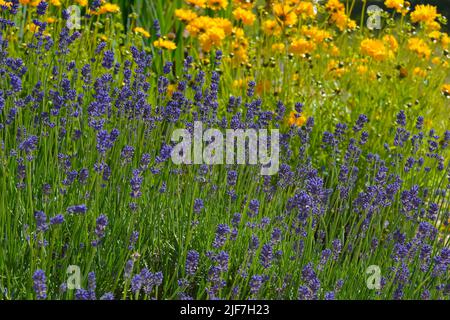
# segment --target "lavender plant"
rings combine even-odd
[[[82,30],[67,29],[64,19],[50,27],[41,17],[48,8],[42,3],[30,14],[37,31],[23,36],[24,46],[14,41],[20,20],[16,15],[19,1],[6,1],[9,5],[2,9],[0,27],[0,297],[4,299],[408,299],[448,299],[450,294],[450,202],[449,131],[424,130],[422,117],[416,118],[405,109],[394,115],[389,131],[376,131],[367,115],[361,114],[351,123],[323,121],[309,116],[302,125],[286,122],[285,110],[290,108],[297,118],[303,116],[303,101],[292,104],[269,97],[267,102],[255,92],[255,82],[249,80],[245,96],[230,96],[221,82],[222,52],[217,53],[214,68],[201,69],[191,56],[185,56],[181,75],[177,76],[172,62],[165,51],[148,52],[138,43],[99,41],[93,45],[91,32],[94,16],[84,14]],[[280,129],[280,171],[273,176],[260,176],[260,165],[175,165],[171,160],[171,134],[176,127],[192,130],[194,121],[202,121],[205,128]],[[374,264],[381,270],[379,287],[368,286],[366,269]],[[68,269],[71,265],[80,266],[79,288],[68,288]],[[269,104],[277,100],[275,111]]]

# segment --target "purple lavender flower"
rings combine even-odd
[[[79,204],[81,205],[77,205],[71,206],[67,208],[67,212],[70,214],[85,214],[87,212],[87,208],[85,204]]]
[[[37,232],[45,232],[47,231],[49,227],[47,222],[47,218],[46,214],[42,211],[36,211],[34,214],[36,221],[36,228]]]
[[[353,131],[356,132],[357,132],[361,131],[365,124],[366,123],[368,122],[368,119],[366,115],[362,114],[360,116],[359,114],[358,121],[357,119],[355,126],[354,124]]]
[[[194,205],[194,212],[198,214],[199,213],[203,210],[204,206],[203,200],[199,198],[197,198],[196,200],[195,198]]]
[[[219,248],[223,247],[227,239],[227,235],[230,233],[230,228],[228,225],[224,224],[219,224],[216,231],[216,235],[213,243],[213,247],[215,248]]]
[[[62,224],[64,221],[64,216],[61,214],[59,214],[55,216],[50,219],[50,223],[51,225],[55,225]]]
[[[237,172],[234,170],[229,170],[227,174],[227,184],[230,186],[234,186],[236,184],[237,178]]]
[[[112,292],[108,292],[106,293],[100,297],[100,300],[114,300],[114,294]]]
[[[335,300],[335,293],[332,291],[325,293],[325,300]]]
[[[32,277],[33,279],[34,285],[33,283],[33,288],[36,294],[36,298],[40,300],[46,299],[47,297],[47,289],[45,272],[43,270],[39,269],[37,270],[36,270]]]
[[[190,250],[187,254],[186,260],[185,269],[187,275],[193,275],[197,272],[199,260],[199,254],[198,252],[194,250]]]
[[[263,277],[260,275],[253,275],[249,283],[250,289],[250,293],[253,295],[257,295],[260,290],[263,283]]]
[[[96,240],[92,241],[92,244],[94,247],[98,245],[100,241],[104,238],[105,234],[105,230],[107,225],[108,225],[108,219],[106,215],[103,214],[99,216],[96,221],[96,227],[94,231],[95,234],[97,238]]]
[[[261,265],[266,269],[270,267],[272,262],[273,256],[273,252],[272,245],[268,243],[267,243],[262,246],[262,247],[259,258]]]
[[[39,15],[45,15],[47,10],[48,4],[47,2],[43,1],[42,1],[38,4],[36,12]]]
[[[403,127],[406,126],[406,116],[404,111],[402,109],[397,115],[397,124],[398,124]]]
[[[121,157],[124,162],[128,163],[132,161],[134,154],[135,150],[134,147],[130,146],[126,146],[122,149],[121,153]]]
[[[88,289],[89,299],[92,300],[96,300],[96,292],[95,294],[96,286],[96,277],[94,272],[89,272],[88,275]]]
[[[257,215],[259,212],[259,207],[260,205],[258,200],[256,199],[252,199],[249,204],[249,208],[252,213],[252,215]]]
[[[140,172],[138,169],[134,169],[136,170],[133,170],[133,176],[130,180],[130,183],[132,191],[131,190],[130,196],[133,198],[137,198],[141,197],[142,193],[140,189],[143,181],[143,179],[140,174]]]
[[[104,52],[104,53],[103,59],[102,66],[107,69],[111,69],[113,67],[114,61],[114,55],[113,51],[109,50],[108,50]]]

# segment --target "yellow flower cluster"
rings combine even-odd
[[[227,8],[228,4],[228,0],[186,0],[187,3],[193,6],[195,6],[201,8],[206,8],[217,11],[217,10],[221,10]]]
[[[407,46],[408,44],[408,49],[416,53],[419,57],[429,59],[429,58],[431,54],[431,49],[423,39],[417,37],[413,37],[408,40]]]
[[[391,35],[385,35],[382,40],[376,39],[365,39],[361,42],[360,47],[361,53],[368,56],[372,57],[375,61],[381,61],[392,58],[397,51],[398,47],[398,43],[395,37]]]
[[[336,25],[340,31],[344,31],[346,29],[352,30],[356,28],[356,24],[354,20],[350,19],[345,12],[345,6],[338,0],[328,0],[325,6],[326,10],[330,13],[330,21]]]
[[[401,15],[406,15],[408,11],[409,3],[409,2],[402,0],[386,0],[384,3],[386,7],[392,9],[396,10],[396,12],[403,14]]]
[[[216,46],[220,46],[225,37],[231,35],[233,27],[230,21],[226,19],[222,18],[212,18],[208,16],[199,16],[189,21],[186,29],[189,34],[193,37],[198,37],[203,51],[209,52],[211,48]]]
[[[176,44],[172,41],[161,38],[159,38],[159,39],[153,42],[153,45],[158,48],[170,50],[175,50],[176,48]]]

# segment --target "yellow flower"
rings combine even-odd
[[[415,23],[418,22],[423,22],[427,23],[434,21],[437,17],[441,16],[437,13],[437,10],[435,6],[433,6],[426,4],[428,5],[417,5],[415,8],[414,12],[411,13],[411,21]]]
[[[57,18],[53,17],[48,17],[46,20],[46,22],[50,24],[56,22],[57,20]]]
[[[441,26],[439,22],[435,21],[425,22],[425,28],[427,32],[440,30],[441,28]]]
[[[234,80],[232,86],[236,89],[242,89],[246,87],[249,81],[253,80],[253,78],[249,77],[245,77],[247,78],[238,79]]]
[[[150,33],[143,28],[141,27],[136,27],[132,30],[136,33],[139,34],[141,34],[143,37],[148,38],[150,37]]]
[[[3,9],[3,7],[11,8],[11,4],[12,4],[11,2],[7,2],[3,0],[0,0],[0,5]]]
[[[297,23],[297,16],[294,11],[290,6],[277,3],[273,6],[273,10],[274,14],[279,21],[285,26],[293,25]]]
[[[273,43],[271,47],[272,51],[279,53],[283,53],[285,49],[285,45],[282,43]]]
[[[313,40],[317,43],[322,43],[326,38],[330,39],[332,38],[331,34],[327,31],[322,29],[320,29],[314,26],[310,27],[303,26],[302,29],[302,33],[306,36]]]
[[[383,41],[392,52],[397,52],[398,48],[398,43],[396,39],[393,35],[386,35],[383,37]]]
[[[169,50],[175,50],[176,48],[176,46],[174,42],[169,40],[165,40],[165,39],[160,38],[152,43],[156,47]]]
[[[408,49],[416,53],[419,57],[428,59],[429,58],[431,54],[431,50],[424,40],[421,39],[416,37],[415,37],[408,39]]]
[[[287,122],[289,126],[295,126],[299,127],[303,126],[306,122],[306,120],[307,120],[305,116],[294,111],[291,111],[288,117]]]
[[[263,22],[262,26],[263,32],[267,34],[268,35],[280,35],[281,33],[281,29],[277,22],[274,20],[267,20]]]
[[[97,15],[109,13],[118,13],[120,12],[120,8],[118,5],[109,3],[105,3],[96,11],[91,11],[90,9],[90,14]]]
[[[348,70],[341,66],[340,67],[340,63],[335,60],[330,60],[327,66],[327,68],[331,75],[338,78],[342,76]]]
[[[19,0],[20,4],[25,5],[29,4],[31,0]]]
[[[341,11],[345,11],[345,7],[344,4],[340,3],[339,0],[329,0],[325,6],[325,8],[329,11],[336,12]]]
[[[447,48],[450,43],[450,38],[447,33],[442,33],[441,41],[441,45],[445,48]]]
[[[213,46],[220,46],[222,42],[225,37],[225,33],[223,29],[216,27],[214,27],[209,29],[199,37],[199,40],[203,51],[209,52]]]
[[[447,97],[450,97],[450,84],[443,84],[441,88],[441,92]]]
[[[233,12],[233,16],[234,16],[236,20],[240,20],[242,21],[244,25],[252,25],[256,19],[256,16],[250,10],[246,10],[239,7],[240,8],[236,8]]]
[[[195,37],[204,32],[213,25],[213,19],[207,16],[201,16],[197,18],[189,22],[189,23],[186,28],[186,29],[189,33],[191,36]]]
[[[359,65],[357,68],[357,73],[361,75],[363,75],[367,73],[368,69],[369,68],[365,65]]]
[[[207,7],[211,9],[216,11],[218,10],[225,9],[228,5],[228,1],[226,0],[208,0],[207,3]]]
[[[426,77],[427,73],[426,70],[423,69],[419,67],[415,67],[413,71],[413,73],[415,76],[424,77],[422,78]]]
[[[175,15],[177,18],[185,23],[188,23],[193,20],[197,18],[197,14],[193,11],[188,9],[178,9],[176,10],[175,11]]]
[[[313,3],[305,1],[300,1],[296,7],[295,8],[295,13],[300,16],[304,19],[309,18],[313,18],[316,14],[317,13],[314,7]]]
[[[188,4],[202,8],[205,8],[206,4],[206,0],[185,0]]]
[[[214,25],[224,30],[224,31],[226,35],[230,35],[232,32],[233,27],[231,21],[227,19],[223,18],[214,18],[213,21]]]
[[[369,56],[378,61],[380,61],[384,60],[387,56],[387,51],[383,41],[376,39],[365,39],[361,42],[360,49],[362,53]]]
[[[356,25],[355,22],[348,17],[345,13],[344,11],[336,11],[331,14],[331,18],[330,19],[332,23],[333,23],[337,26],[340,31],[344,31],[346,28],[353,29],[357,26]]]
[[[330,53],[332,56],[338,56],[340,53],[340,49],[336,46],[333,44],[332,43],[329,47]]]
[[[402,12],[402,11],[404,7],[404,0],[386,0],[384,3],[387,8],[394,9],[399,13]]]
[[[76,1],[80,6],[84,7],[88,5],[88,0],[76,0]]]
[[[235,7],[238,7],[249,10],[250,9],[252,8],[255,3],[256,0],[233,0],[233,5],[234,3]]]
[[[301,38],[292,41],[289,50],[292,53],[300,55],[307,54],[305,53],[310,53],[315,50],[316,46],[314,42]]]
[[[50,0],[50,3],[55,6],[61,6],[61,4],[60,0]]]

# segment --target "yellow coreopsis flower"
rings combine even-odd
[[[61,4],[60,0],[50,0],[50,3],[55,6],[61,6]]]
[[[290,52],[298,55],[302,55],[308,53],[310,53],[315,50],[316,46],[314,42],[310,41],[307,40],[303,38],[299,38],[292,41],[290,45],[289,50]]]
[[[90,11],[90,14],[97,15],[109,13],[118,13],[120,12],[120,8],[118,5],[109,3],[105,3],[96,11]]]
[[[345,7],[344,4],[340,3],[339,0],[329,0],[325,6],[326,10],[334,12],[341,11],[345,11]]]
[[[313,40],[317,43],[322,43],[326,38],[330,39],[332,38],[331,34],[327,31],[314,26],[310,27],[304,26],[302,28],[302,33]]]
[[[429,23],[433,21],[438,17],[440,16],[437,12],[437,8],[434,6],[428,5],[417,5],[414,10],[411,14],[411,21],[415,23],[418,22],[422,22]]]
[[[305,116],[294,111],[291,111],[288,117],[287,122],[289,126],[295,126],[299,127],[303,126],[306,122],[306,120],[307,120]]]
[[[413,71],[413,75],[415,76],[422,77],[422,78],[426,77],[427,73],[427,71],[419,67],[415,67]]]
[[[450,97],[450,84],[443,84],[441,88],[441,91],[445,96]]]
[[[354,29],[356,26],[355,22],[348,17],[345,13],[344,11],[336,11],[331,14],[331,18],[330,19],[332,23],[333,23],[337,26],[340,31],[344,31],[346,28],[350,29]]]
[[[214,24],[213,19],[207,16],[201,16],[197,18],[190,21],[186,28],[186,29],[189,33],[191,36],[195,37],[204,32],[209,28],[211,28]]]
[[[225,37],[225,33],[223,29],[216,27],[214,27],[209,29],[199,37],[199,40],[203,51],[209,52],[213,46],[220,46],[222,42]]]
[[[387,51],[383,41],[376,39],[365,39],[361,42],[360,49],[362,53],[369,56],[378,61],[380,61],[384,60],[387,56]]]
[[[23,5],[28,5],[29,4],[31,0],[19,0],[19,3]]]
[[[295,13],[293,8],[287,5],[283,5],[283,4],[278,3],[273,6],[273,12],[277,19],[285,26],[293,25],[296,24],[298,19],[296,14]]]
[[[296,7],[295,8],[295,13],[304,19],[307,18],[313,18],[316,14],[317,12],[313,4],[313,3],[305,1],[300,1]]]
[[[88,5],[88,0],[76,0],[76,1],[80,6],[84,7]]]
[[[185,23],[188,23],[198,17],[196,13],[194,11],[187,9],[179,9],[175,10],[175,15],[177,18]]]
[[[419,57],[428,59],[429,58],[431,54],[431,50],[424,40],[420,39],[421,38],[413,37],[415,38],[410,38],[408,41],[408,49],[416,53]]]
[[[404,0],[386,0],[384,3],[387,8],[394,9],[399,13],[400,13],[403,11],[404,5]]]
[[[185,0],[188,4],[202,8],[205,8],[206,6],[206,0]]]
[[[11,2],[7,2],[3,0],[0,0],[0,6],[3,7],[11,8],[11,4],[12,4]]]
[[[262,26],[263,32],[267,34],[268,35],[278,35],[281,33],[281,29],[277,22],[274,20],[267,20],[263,22]]]
[[[255,22],[256,18],[256,16],[251,10],[247,10],[239,7],[233,11],[233,16],[234,16],[236,20],[238,20],[242,21],[244,25],[251,25]]]
[[[167,40],[160,38],[159,39],[153,42],[153,44],[155,47],[169,50],[174,50],[177,48],[175,43],[173,41]]]
[[[148,38],[150,37],[150,33],[143,28],[141,27],[136,27],[132,30],[136,33],[139,34],[141,34],[143,37]]]
[[[211,9],[216,11],[219,10],[225,9],[228,5],[228,1],[226,0],[208,0],[207,3],[207,7]]]
[[[273,44],[272,44],[271,48],[273,52],[279,53],[283,53],[285,50],[285,45],[282,43],[275,43]]]
[[[384,43],[387,44],[387,45],[389,49],[390,50],[395,53],[398,49],[398,43],[396,39],[393,35],[385,35],[383,38]]]
[[[256,1],[257,0],[233,0],[233,5],[234,3],[235,7],[238,7],[249,10],[250,9],[252,8]]]

